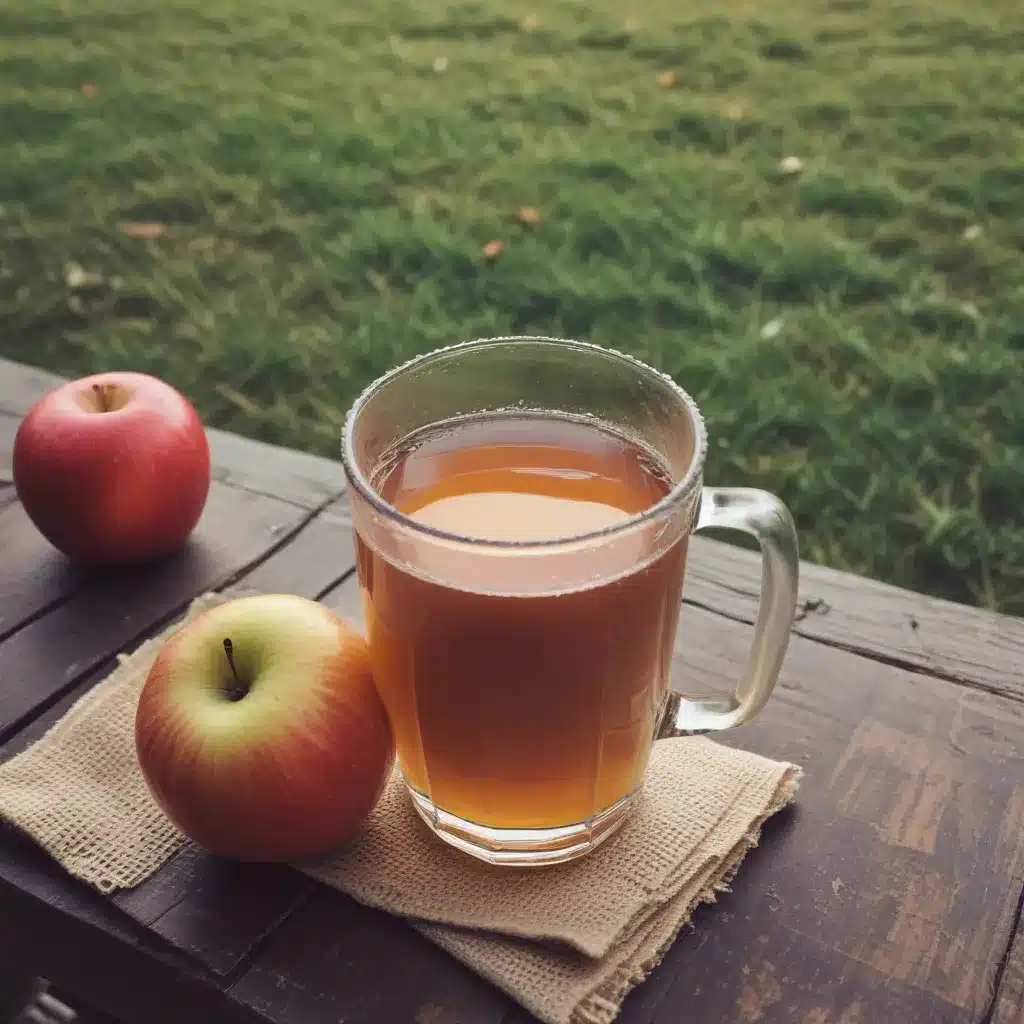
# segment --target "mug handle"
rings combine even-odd
[[[701,697],[670,691],[656,738],[694,735],[730,728],[747,722],[761,711],[774,688],[788,644],[795,615],[798,588],[799,560],[796,531],[789,510],[776,496],[758,489],[704,487],[700,509],[694,532],[711,527],[735,529],[751,534],[760,544],[762,556],[762,579],[759,605],[750,652],[740,682],[732,693]]]

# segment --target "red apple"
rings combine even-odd
[[[205,612],[174,633],[162,647],[142,689],[135,726],[137,756],[148,786],[158,804],[182,832],[212,852],[237,860],[276,861],[301,859],[323,853],[345,841],[359,828],[379,798],[393,764],[394,750],[389,723],[371,674],[368,647],[362,636],[322,604],[293,595],[263,595],[239,598]]]
[[[52,544],[74,560],[100,564],[136,563],[167,555],[182,546],[201,516],[210,486],[210,457],[206,436],[196,411],[184,396],[167,383],[151,376],[130,372],[108,372],[87,377],[59,386],[38,401],[20,424],[14,443],[13,474],[17,493],[30,519]]]

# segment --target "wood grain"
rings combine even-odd
[[[361,906],[339,893],[323,888],[284,923],[255,958],[255,963],[229,988],[232,996],[271,1021],[310,1024],[489,1024],[499,1024],[513,1007],[507,998],[408,927],[404,922]]]
[[[195,594],[223,583],[259,559],[301,525],[308,514],[292,504],[214,484],[202,520],[183,552],[152,566],[105,574],[42,617],[31,622],[0,645],[0,678],[3,682],[3,700],[0,704],[0,742],[96,666],[149,631],[156,624],[182,609]]]
[[[889,995],[862,1003],[863,1020],[980,1020],[1011,937],[1020,893],[1024,826],[1020,819],[1024,764],[1024,707],[1016,701],[877,662],[797,635],[792,642],[777,691],[758,719],[717,739],[803,765],[807,773],[795,808],[768,829],[757,855],[745,863],[730,893],[697,920],[695,935],[684,935],[667,955],[664,965],[629,1001],[621,1023],[672,1020],[691,992],[702,992],[708,1011],[698,1019],[751,1020],[750,974],[778,975],[781,996],[765,1020],[839,1019],[850,1007],[830,1006],[822,1019],[822,991],[849,978],[852,992],[882,986]],[[684,610],[674,664],[675,684],[683,689],[723,689],[737,679],[750,640],[747,627],[726,617],[691,606]],[[341,612],[357,618],[361,607],[354,577],[323,599]],[[818,963],[815,985],[789,968],[806,955]],[[744,949],[729,971],[723,967],[723,948]],[[667,985],[666,1004],[649,1013],[652,994]],[[902,1016],[878,1016],[882,1007],[899,1008]]]
[[[1016,909],[1016,935],[1006,949],[999,986],[992,1000],[992,1020],[997,1024],[1018,1024],[1024,1020],[1024,785],[1018,781],[1011,804],[1000,825],[997,842],[1007,872],[1015,874],[1018,887],[1021,891]]]
[[[8,486],[13,483],[12,460],[13,445],[18,426],[20,422],[20,417],[0,412],[0,486]]]
[[[229,974],[317,888],[316,883],[282,865],[241,864],[223,861],[191,843],[139,887],[117,893],[110,902],[177,949],[190,955],[195,964],[221,976]]]
[[[832,973],[807,990],[806,1015],[820,1008],[821,983],[848,976],[854,963],[877,971],[876,983],[911,988],[922,996],[919,1013],[888,1017],[868,1014],[864,1019],[935,1020],[958,1019],[954,1009],[977,1021],[987,1005],[1001,957],[1011,937],[1020,887],[1020,833],[1004,824],[1014,820],[1024,768],[1024,711],[1019,704],[849,655],[796,637],[778,691],[758,720],[720,739],[769,755],[792,758],[808,771],[790,825],[776,842],[762,843],[762,856],[744,866],[730,897],[720,902],[724,922],[711,913],[700,918],[693,952],[681,941],[666,959],[665,973],[679,972],[678,992],[717,985],[724,988],[721,1020],[740,1013],[742,979],[727,985],[713,947],[702,943],[702,937],[736,921],[729,940],[740,944],[748,931],[772,938],[782,926],[802,934],[829,953]],[[704,680],[725,676],[718,664],[727,642],[707,613],[685,615],[691,635],[700,635],[685,660]],[[948,1004],[948,1017],[925,1009],[936,999]],[[746,960],[744,969],[758,971],[759,960]]]
[[[60,988],[122,1021],[152,1024],[179,1024],[183,1021],[208,1021],[220,1024],[257,1024],[261,1018],[222,994],[185,955],[166,948],[159,939],[121,913],[91,889],[73,879],[24,840],[0,828],[0,963],[5,970],[21,968],[25,973],[44,976]]]
[[[726,897],[723,906],[700,911],[696,918],[697,935],[684,937],[676,945],[684,950],[687,943],[699,944],[701,958],[717,961],[727,994],[720,991],[713,977],[706,972],[696,979],[672,960],[633,993],[616,1024],[637,1024],[670,1019],[671,1008],[685,1007],[685,1017],[676,1018],[725,1024],[748,1024],[752,1022],[798,1024],[970,1024],[979,1018],[928,993],[888,977],[885,972],[854,960],[838,957],[833,950],[784,925],[774,925],[768,931],[742,927],[708,929],[706,918],[719,914],[742,923],[748,886],[740,882],[741,891]],[[756,860],[760,851],[754,851],[749,857]]]
[[[1019,924],[1015,940],[1009,951],[1000,987],[996,995],[993,1006],[992,1024],[1020,1024],[1024,1019],[1024,930]]]
[[[800,617],[794,628],[795,634],[898,665],[1024,701],[1024,620],[955,604],[823,567],[801,563]],[[684,595],[686,600],[750,623],[756,616],[760,574],[760,558],[750,551],[697,537],[691,544]]]
[[[207,434],[210,446],[213,478],[224,484],[294,503],[308,510],[316,509],[345,490],[345,481],[340,462],[314,455],[242,438],[223,431],[208,429]],[[9,453],[13,439],[13,430],[8,444],[6,433],[12,422],[25,415],[40,397],[66,381],[63,377],[0,358],[0,452]]]
[[[10,635],[24,624],[87,585],[95,574],[75,567],[44,539],[28,518],[19,502],[13,501],[0,507],[0,639]]]
[[[350,525],[333,517],[328,509],[304,523],[298,533],[289,537],[286,544],[273,550],[254,565],[234,575],[230,584],[220,591],[239,595],[249,592],[292,592],[317,597],[336,586],[354,570],[354,556]],[[37,739],[69,709],[84,693],[108,674],[113,665],[110,661],[87,673],[58,699],[0,744],[0,758],[10,757]],[[157,628],[157,623],[124,649],[129,650]]]
[[[306,523],[287,545],[244,576],[240,583],[247,588],[263,592],[293,593],[315,598],[339,585],[351,575],[355,568],[355,553],[351,523],[333,513],[333,504]]]
[[[214,429],[208,429],[207,434],[210,446],[213,478],[231,486],[289,501],[310,511],[343,494],[347,485],[340,462],[241,437]]]

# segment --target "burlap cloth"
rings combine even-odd
[[[503,990],[547,1024],[607,1024],[616,1017],[625,994],[657,964],[695,908],[726,887],[747,851],[756,844],[762,823],[792,799],[801,769],[695,737],[656,743],[643,794],[632,817],[602,848],[574,863],[527,871],[496,868],[454,851],[431,836],[410,805],[397,772],[358,839],[332,857],[295,867],[371,906],[407,917],[418,930]],[[133,730],[136,701],[150,666],[170,628],[121,661],[111,675],[82,698],[36,743],[0,767],[0,816],[25,831],[69,872],[103,892],[138,885],[187,843],[152,801],[135,758]],[[224,598],[206,594],[191,605],[189,617]]]

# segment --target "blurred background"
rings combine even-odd
[[[210,425],[336,457],[343,413],[364,384],[400,360],[446,343],[500,333],[555,333],[624,349],[671,373],[703,406],[712,438],[708,482],[770,488],[793,508],[807,559],[1004,612],[1024,612],[1024,12],[1019,0],[504,0],[500,2],[265,0],[36,0],[0,6],[0,354],[70,375],[121,367],[153,372],[184,390]]]

